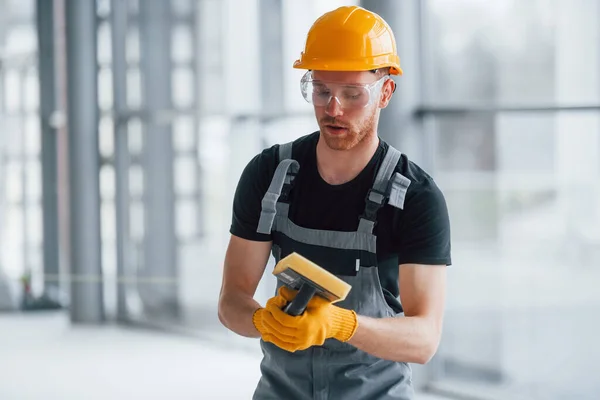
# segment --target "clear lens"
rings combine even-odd
[[[311,74],[307,73],[301,80],[301,91],[304,98],[307,102],[316,106],[327,106],[334,97],[341,107],[341,108],[350,109],[364,108],[371,104],[374,99],[378,97],[382,84],[388,79],[387,75],[379,80],[369,85],[354,85],[313,80]]]

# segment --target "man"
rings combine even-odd
[[[314,108],[320,130],[289,143],[267,148],[249,162],[240,179],[234,199],[231,238],[225,258],[223,281],[219,304],[219,317],[224,325],[241,336],[260,338],[264,357],[261,366],[262,375],[253,399],[413,399],[410,363],[426,363],[436,352],[441,336],[445,297],[446,266],[450,264],[450,227],[444,197],[431,178],[420,168],[378,137],[377,129],[380,110],[387,106],[396,87],[390,75],[402,75],[392,30],[380,16],[359,7],[342,7],[325,14],[314,23],[308,34],[304,51],[293,67],[308,70],[301,82],[302,95]],[[303,315],[292,317],[281,310],[296,294],[282,286],[263,308],[253,298],[271,252],[277,261],[294,251],[325,268],[353,286],[344,302],[332,304],[318,297],[312,299]]]

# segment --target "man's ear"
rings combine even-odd
[[[392,96],[396,89],[396,84],[392,79],[388,79],[384,84],[382,88],[380,100],[379,104],[379,108],[386,108],[390,101]]]

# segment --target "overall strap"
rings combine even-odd
[[[400,158],[401,154],[398,150],[391,146],[389,146],[384,158],[379,168],[372,187],[367,194],[365,210],[360,219],[358,230],[359,232],[372,233],[376,222],[377,214],[378,210],[383,206],[385,201],[389,196],[390,181]]]
[[[409,186],[411,182],[409,179],[397,172],[396,172],[392,178],[389,199],[387,203],[397,208],[403,209],[407,191]]]
[[[257,228],[257,233],[270,234],[277,211],[277,204],[280,198],[286,199],[290,189],[292,181],[299,170],[299,163],[291,158],[292,148],[291,142],[279,146],[279,163],[274,174],[270,185],[261,202],[262,207],[259,222]]]
[[[281,144],[279,147],[279,160],[280,162],[287,159],[292,159],[292,150],[293,142],[286,142],[288,143]]]

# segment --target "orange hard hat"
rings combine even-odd
[[[389,67],[391,75],[402,75],[394,35],[389,25],[379,15],[358,6],[343,6],[324,14],[314,22],[308,33],[304,50],[294,64],[294,68],[313,70],[346,71],[366,71],[380,68]]]

